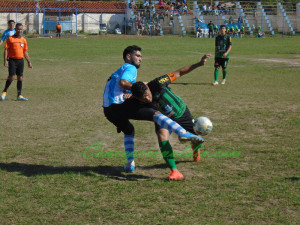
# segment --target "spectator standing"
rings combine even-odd
[[[61,35],[61,31],[62,27],[59,22],[57,22],[56,29],[56,37],[59,37],[60,39]]]
[[[211,20],[207,26],[209,30],[209,38],[213,38],[214,36],[214,30],[213,32],[214,28],[214,24],[212,22]]]

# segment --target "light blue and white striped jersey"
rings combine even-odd
[[[112,104],[122,104],[125,100],[123,94],[129,92],[120,87],[119,83],[121,79],[123,79],[127,80],[133,84],[136,82],[137,76],[137,68],[133,65],[128,63],[124,63],[118,70],[111,75],[106,84],[103,96],[103,107],[108,107]]]
[[[8,29],[6,30],[5,30],[2,36],[1,41],[3,41],[3,42],[7,39],[9,39],[7,38],[15,34],[16,33],[15,29],[12,30]]]

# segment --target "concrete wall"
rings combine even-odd
[[[17,13],[19,14],[13,13],[0,13],[0,32],[3,33],[3,31],[7,29],[7,21],[12,19],[17,22],[23,23],[24,33],[34,33],[43,34],[43,13]],[[95,13],[78,13],[77,16],[77,31],[79,32],[81,31],[89,33],[99,33],[99,24],[101,21],[101,14]],[[120,26],[124,25],[124,14],[102,14],[102,23],[106,23],[108,32],[113,32],[117,24],[121,25]],[[76,15],[72,13],[72,34],[76,33]]]

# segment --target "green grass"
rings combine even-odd
[[[88,152],[95,154],[100,151],[123,151],[123,135],[116,133],[115,127],[106,120],[101,109],[103,91],[108,76],[122,64],[122,51],[127,45],[136,44],[143,48],[143,62],[138,75],[139,80],[147,81],[191,63],[197,62],[205,52],[213,52],[214,39],[172,38],[152,38],[47,39],[28,39],[29,51],[34,70],[25,69],[23,94],[30,101],[16,102],[16,81],[8,90],[7,100],[0,102],[1,122],[0,183],[0,224],[299,224],[300,182],[299,162],[300,152],[299,117],[300,81],[300,38],[233,39],[233,46],[228,67],[228,77],[226,85],[213,88],[213,58],[204,66],[177,80],[170,88],[184,99],[195,117],[204,115],[210,118],[215,126],[213,132],[207,136],[202,152],[208,152],[197,164],[189,157],[176,157],[178,167],[187,179],[182,182],[167,182],[163,180],[169,172],[161,157],[136,157],[137,171],[133,174],[123,173],[124,157],[84,157],[83,153],[89,146],[96,144]],[[136,152],[156,153],[158,148],[153,123],[134,121],[136,132]],[[189,144],[181,145],[173,134],[170,140],[176,153],[182,152]],[[225,152],[241,151],[238,157],[223,157],[213,154]],[[4,87],[7,71],[2,67],[0,86]],[[101,141],[103,146],[96,146]]]

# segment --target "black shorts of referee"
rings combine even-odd
[[[9,61],[8,66],[9,76],[13,76],[15,75],[19,76],[23,76],[24,68],[24,59],[18,59],[8,58],[8,63]]]

